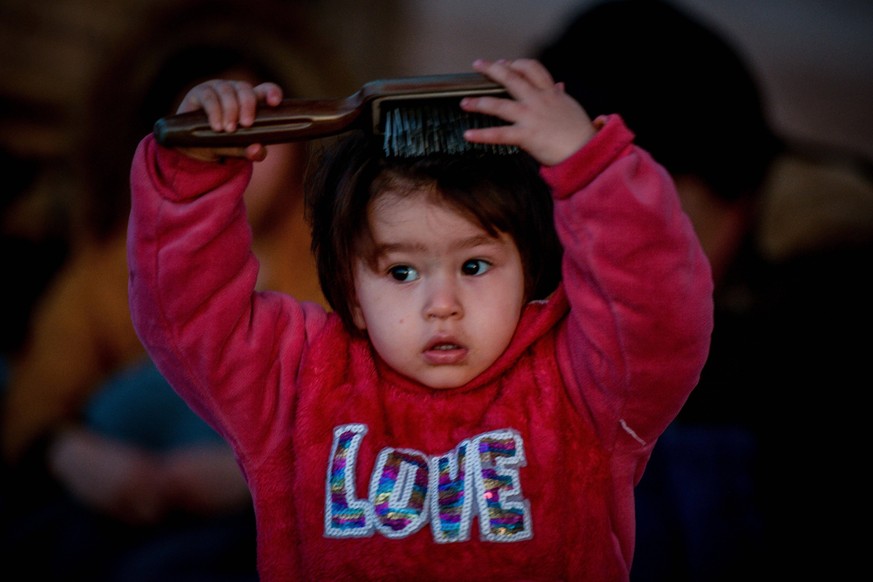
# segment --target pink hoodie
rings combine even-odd
[[[156,364],[182,397],[230,442],[248,481],[258,519],[259,570],[262,580],[628,580],[634,545],[634,490],[658,437],[676,415],[696,383],[707,354],[712,323],[712,285],[709,266],[666,171],[632,143],[633,136],[617,115],[598,119],[601,128],[593,140],[563,164],[542,169],[556,200],[555,220],[565,251],[562,286],[547,300],[527,305],[510,347],[486,372],[462,388],[433,391],[390,370],[365,341],[346,334],[336,315],[281,294],[254,292],[258,269],[241,198],[252,168],[243,159],[210,165],[159,147],[149,135],[136,153],[132,171],[133,205],[129,233],[130,295],[134,325]]]

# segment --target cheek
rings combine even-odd
[[[379,321],[382,316],[380,312],[381,305],[385,298],[383,290],[379,290],[379,285],[372,271],[360,261],[355,265],[354,276],[354,291],[355,295],[352,299],[352,315],[355,326],[362,331],[368,329],[367,320],[371,318],[375,321]]]
[[[486,332],[497,340],[513,334],[517,325],[522,310],[523,304],[520,297],[516,300],[505,296],[504,301],[493,301],[481,306],[481,316],[483,321],[480,324]]]

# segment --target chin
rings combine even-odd
[[[440,373],[434,374],[427,374],[416,377],[417,381],[434,390],[449,390],[461,387],[475,378],[477,374],[471,375],[464,373],[441,373],[445,371],[440,371]]]

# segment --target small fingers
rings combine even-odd
[[[209,82],[198,84],[185,95],[177,110],[177,114],[185,113],[200,109],[204,110],[207,114],[218,107],[219,103],[218,97]]]
[[[474,69],[506,87],[512,95],[518,97],[518,93],[528,88],[533,88],[541,90],[553,88],[555,84],[550,72],[538,61],[524,58],[512,60],[502,59],[495,61],[490,61],[482,59],[477,60],[473,63]]]
[[[556,83],[547,69],[540,62],[530,59],[493,61],[478,60],[473,64],[476,70],[504,86],[512,98],[486,97],[464,98],[460,106],[466,111],[493,115],[506,121],[508,125],[490,129],[470,131],[464,135],[470,141],[515,145],[525,150],[541,163],[552,165],[565,159],[590,139],[595,131],[585,110],[565,92],[562,83]]]
[[[276,106],[281,102],[284,95],[280,86],[271,82],[265,82],[254,87],[254,91],[257,97],[258,101],[270,106]]]
[[[245,81],[221,80],[210,80],[195,86],[185,97],[177,112],[182,113],[202,109],[206,115],[213,130],[232,132],[239,126],[250,127],[254,121],[258,104],[262,102],[270,106],[275,106],[282,100],[283,94],[281,88],[274,83],[262,83],[255,87]]]
[[[518,142],[518,133],[513,126],[507,125],[505,126],[499,126],[476,129],[469,129],[464,132],[464,138],[471,143],[500,144],[505,145],[516,145]]]
[[[215,79],[198,84],[187,93],[176,113],[183,113],[200,110],[206,115],[211,129],[216,132],[233,132],[239,127],[249,127],[254,123],[259,104],[270,106],[278,105],[283,97],[283,92],[277,84],[268,82],[253,87],[251,82]],[[252,144],[244,147],[217,148],[213,147],[197,148],[181,148],[188,156],[206,161],[219,161],[225,158],[244,158],[255,162],[263,160],[267,154],[267,148],[261,144]]]
[[[462,99],[460,104],[462,109],[466,111],[480,113],[497,117],[509,122],[515,121],[516,113],[519,107],[518,102],[510,99],[488,96],[480,97],[466,97]]]
[[[251,84],[245,81],[223,81],[214,85],[220,102],[221,126],[225,131],[230,132],[234,131],[238,125],[249,127],[254,121],[258,98]]]
[[[550,72],[537,60],[524,58],[513,60],[509,62],[510,69],[527,79],[533,86],[542,89],[550,89],[556,84]]]

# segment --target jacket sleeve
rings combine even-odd
[[[143,139],[134,157],[131,175],[132,208],[128,231],[129,295],[132,319],[137,333],[161,372],[189,405],[231,443],[240,455],[257,447],[263,456],[266,448],[283,446],[265,431],[270,426],[288,426],[280,417],[293,411],[293,390],[279,390],[286,383],[293,386],[308,331],[313,331],[324,321],[324,310],[315,304],[301,303],[278,293],[255,291],[259,263],[251,251],[252,235],[245,213],[243,194],[251,175],[252,163],[237,158],[220,164],[203,162],[157,145],[152,135]]]
[[[697,381],[708,352],[713,319],[711,270],[689,219],[682,211],[672,178],[648,153],[633,144],[633,135],[616,115],[596,119],[599,129],[593,140],[562,164],[541,170],[555,196],[556,227],[565,249],[563,276],[571,310],[559,342],[561,369],[580,410],[588,411],[608,445],[625,446],[645,456],[681,408]]]

